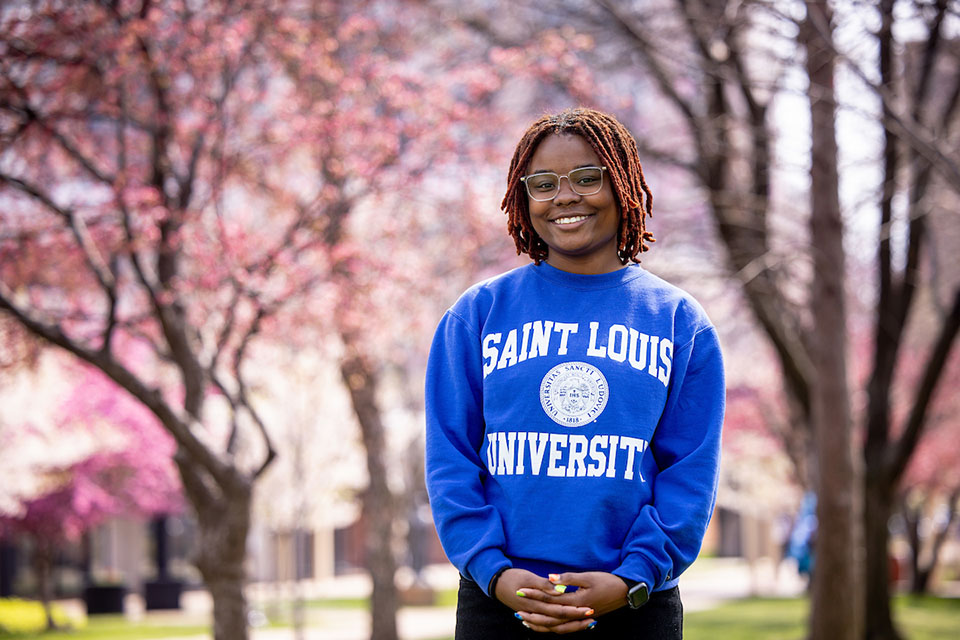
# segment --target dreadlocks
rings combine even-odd
[[[508,216],[508,233],[514,238],[518,254],[526,253],[538,264],[547,257],[548,247],[534,230],[530,220],[526,191],[520,179],[526,170],[530,158],[543,138],[550,134],[577,134],[587,140],[608,170],[620,214],[620,223],[618,233],[618,257],[623,265],[630,261],[639,262],[637,255],[649,249],[647,244],[655,241],[653,234],[645,230],[645,218],[652,215],[652,194],[645,181],[634,138],[624,126],[610,115],[587,108],[576,108],[541,117],[527,131],[518,144],[510,165],[507,190],[501,206]]]

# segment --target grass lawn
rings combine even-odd
[[[53,614],[57,624],[71,629],[47,633],[39,631],[45,627],[45,619],[41,603],[35,601],[15,599],[0,599],[0,640],[14,640],[36,638],[47,640],[103,640],[172,638],[201,634],[209,634],[209,624],[201,624],[196,619],[188,620],[176,614],[132,623],[121,615],[97,615],[73,620],[58,605],[54,605]]]
[[[808,601],[801,599],[750,599],[725,604],[715,609],[690,613],[685,616],[685,640],[803,640],[805,636],[805,624],[808,613]],[[913,597],[903,596],[895,599],[894,604],[895,619],[901,632],[910,640],[952,640],[960,635],[960,600],[929,597]]]
[[[728,603],[711,610],[688,613],[685,617],[684,637],[689,640],[804,640],[808,603],[805,599],[748,599]],[[0,630],[0,640],[17,640],[31,638],[46,640],[147,640],[210,634],[210,627],[195,623],[175,624],[173,620],[159,619],[131,622],[120,616],[91,616],[84,628],[71,631],[42,634],[26,632],[10,633]],[[960,636],[960,599],[900,596],[894,602],[895,616],[900,629],[907,640],[952,640]],[[364,600],[312,601],[307,611],[326,610],[367,606]],[[442,593],[437,604],[448,605],[455,603],[455,593]],[[289,623],[281,617],[271,620],[273,626]]]
[[[133,640],[180,637],[210,633],[210,625],[189,625],[168,623],[162,624],[149,621],[133,622],[127,620],[121,615],[100,615],[89,617],[85,626],[78,629],[46,633],[24,632],[11,634],[0,632],[0,638],[15,640],[37,638],[44,640]]]

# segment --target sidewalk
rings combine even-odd
[[[751,568],[745,560],[737,558],[705,558],[697,561],[681,578],[680,586],[685,612],[712,608],[728,600],[752,596],[797,596],[804,592],[804,582],[787,562],[776,572],[771,561],[761,561]],[[370,626],[368,613],[361,609],[313,609],[310,616],[310,625],[305,631],[304,640],[369,640]],[[398,615],[398,630],[402,640],[439,640],[452,637],[454,632],[455,607],[402,607]],[[366,597],[371,586],[366,575],[351,575],[312,582],[305,585],[307,598],[339,598]],[[292,597],[291,585],[255,585],[250,592],[250,604],[254,612],[269,608],[272,601]],[[211,603],[206,592],[193,592],[184,595],[182,616],[209,616]],[[458,573],[450,566],[429,567],[424,577],[436,589],[454,588],[458,580]],[[252,640],[294,640],[295,635],[292,629],[255,628],[251,634]],[[176,640],[198,640],[210,636],[195,636]],[[149,617],[178,614],[148,613]]]

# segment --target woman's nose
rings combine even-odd
[[[558,179],[558,192],[554,199],[554,204],[561,204],[578,201],[582,197],[574,191],[568,177],[563,176]]]

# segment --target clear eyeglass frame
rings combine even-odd
[[[524,183],[529,197],[538,202],[552,201],[559,193],[560,179],[566,178],[572,190],[577,194],[583,196],[594,195],[602,189],[603,181],[603,173],[609,169],[604,166],[591,166],[577,168],[564,175],[559,175],[554,172],[540,172],[521,177],[520,181]],[[535,193],[529,181],[535,177],[554,177],[554,188],[550,194]],[[599,171],[599,179],[594,186],[593,184],[586,187],[578,186],[576,179],[578,175],[588,175],[580,172]]]

